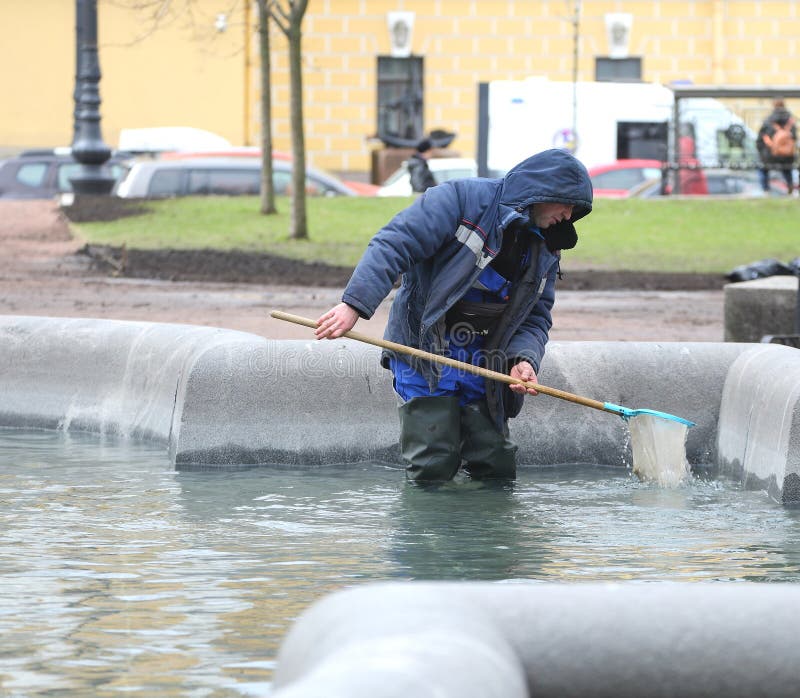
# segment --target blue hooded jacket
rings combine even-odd
[[[503,179],[475,178],[446,182],[430,189],[406,209],[399,213],[373,237],[345,289],[342,300],[357,310],[362,317],[370,318],[402,274],[402,282],[393,302],[384,339],[438,354],[446,354],[445,313],[470,289],[484,268],[499,254],[504,231],[515,225],[528,224],[528,209],[533,203],[552,202],[573,205],[572,223],[590,213],[592,206],[592,185],[585,166],[565,150],[555,149],[536,154],[511,169]],[[511,315],[504,323],[503,337],[495,338],[494,347],[511,361],[527,360],[538,372],[552,322],[551,313],[560,253],[541,242],[532,258],[534,265],[531,292],[511,310]],[[433,388],[437,383],[440,369],[433,363],[414,364]],[[499,423],[512,413],[490,400],[490,409]]]

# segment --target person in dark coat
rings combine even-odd
[[[793,169],[796,158],[797,131],[794,117],[786,107],[783,99],[776,99],[773,103],[773,110],[764,121],[759,131],[757,139],[757,147],[762,163],[762,167],[759,172],[762,189],[766,192],[770,192],[769,176],[770,170],[779,170],[784,178],[789,195],[793,194]],[[773,152],[772,144],[784,136],[778,134],[782,130],[787,131],[786,138],[791,139],[790,150],[785,154],[778,154]]]
[[[449,181],[432,188],[396,216],[373,237],[355,269],[339,303],[317,319],[316,337],[334,339],[351,330],[361,316],[368,320],[401,276],[401,285],[394,299],[384,336],[386,340],[479,365],[534,383],[548,340],[561,252],[578,243],[574,223],[592,210],[592,185],[585,166],[565,150],[553,149],[531,156],[497,179],[475,178]],[[509,439],[507,420],[519,414],[525,394],[536,395],[535,389],[521,385],[506,385],[435,363],[384,351],[381,363],[393,372],[395,390],[400,401],[401,449],[410,479],[427,482],[450,480],[462,466],[471,477],[509,479],[516,476],[516,447]]]
[[[435,186],[437,183],[429,168],[428,161],[432,153],[432,143],[430,139],[425,139],[418,144],[415,152],[407,161],[406,166],[409,173],[411,186],[414,193],[420,193],[424,192],[429,188]]]

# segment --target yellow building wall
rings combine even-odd
[[[470,156],[476,149],[478,83],[542,75],[554,80],[573,80],[575,39],[574,0],[310,0],[303,26],[303,62],[305,125],[309,163],[335,171],[368,171],[371,151],[375,148],[377,57],[391,54],[386,13],[398,10],[415,12],[412,54],[424,57],[425,127],[457,131],[453,147]],[[171,0],[167,14],[156,22],[132,0],[99,0],[102,124],[105,142],[115,146],[122,127],[191,126],[217,132],[235,144],[257,144],[260,132],[257,12],[253,2],[246,13],[246,0]],[[643,80],[667,84],[678,79],[696,84],[781,86],[793,84],[800,33],[800,2],[791,0],[582,0],[577,35],[579,80],[593,80],[596,58],[610,54],[604,16],[611,11],[633,14],[629,56],[642,58]],[[0,50],[3,108],[0,112],[0,151],[67,144],[71,141],[74,79],[74,3],[70,0],[3,0],[0,4]],[[275,149],[290,150],[287,39],[272,27],[273,133]],[[225,31],[215,28],[219,14],[225,14]]]
[[[335,170],[368,170],[369,150],[377,145],[366,140],[376,130],[376,80],[377,56],[391,53],[386,13],[396,10],[415,12],[412,40],[412,54],[425,57],[425,127],[451,129],[459,133],[453,147],[469,155],[476,153],[478,83],[494,80],[515,80],[537,75],[564,81],[573,80],[576,27],[573,0],[311,0],[304,22],[306,133],[314,147],[311,156],[315,164]],[[594,80],[596,58],[610,55],[605,16],[612,11],[633,14],[629,56],[642,58],[643,80],[665,84],[678,80],[701,85],[729,85],[776,86],[793,84],[800,32],[800,3],[792,0],[761,2],[742,0],[582,0],[577,24],[578,80]],[[274,39],[273,81],[284,86],[288,81],[284,40]],[[274,122],[279,146],[288,147],[288,115],[276,113]]]
[[[172,10],[155,21],[148,12],[134,10],[134,0],[117,0],[113,3],[100,0],[98,7],[99,56],[102,75],[100,86],[103,140],[114,147],[118,142],[120,129],[160,126],[190,126],[214,131],[238,144],[243,139],[244,85],[243,49],[244,23],[241,15],[230,19],[225,33],[214,29],[217,3],[204,0],[193,4],[192,18],[186,15],[187,0],[172,0]],[[68,145],[72,140],[75,72],[75,4],[73,0],[1,0],[0,5],[0,86],[4,106],[0,110],[0,149]]]

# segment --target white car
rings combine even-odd
[[[437,183],[457,179],[477,177],[477,164],[475,160],[470,158],[429,158],[428,165]],[[410,181],[410,177],[405,163],[389,176],[377,192],[377,196],[394,196],[398,197],[411,196],[413,193]]]
[[[156,160],[146,160],[134,163],[127,174],[118,184],[114,193],[120,198],[160,198],[205,195],[258,195],[260,190],[261,170],[261,158],[249,157],[185,157],[184,159],[168,158]],[[360,192],[337,178],[314,168],[306,168],[306,192],[308,196],[360,196]],[[273,162],[273,182],[276,195],[287,195],[291,186],[292,166],[290,161],[275,158]]]

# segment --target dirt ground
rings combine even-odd
[[[270,318],[269,310],[278,309],[314,319],[339,300],[341,290],[350,270],[322,265],[304,265],[267,256],[205,252],[143,254],[111,248],[89,248],[71,235],[68,221],[53,201],[0,201],[0,314],[95,318],[184,323],[229,328],[273,338],[311,338],[310,330]],[[670,341],[723,341],[723,278],[683,274],[663,275],[625,274],[578,269],[571,270],[567,253],[562,264],[566,275],[557,292],[551,340]],[[357,329],[366,334],[381,337],[391,295],[372,320],[359,322]]]

